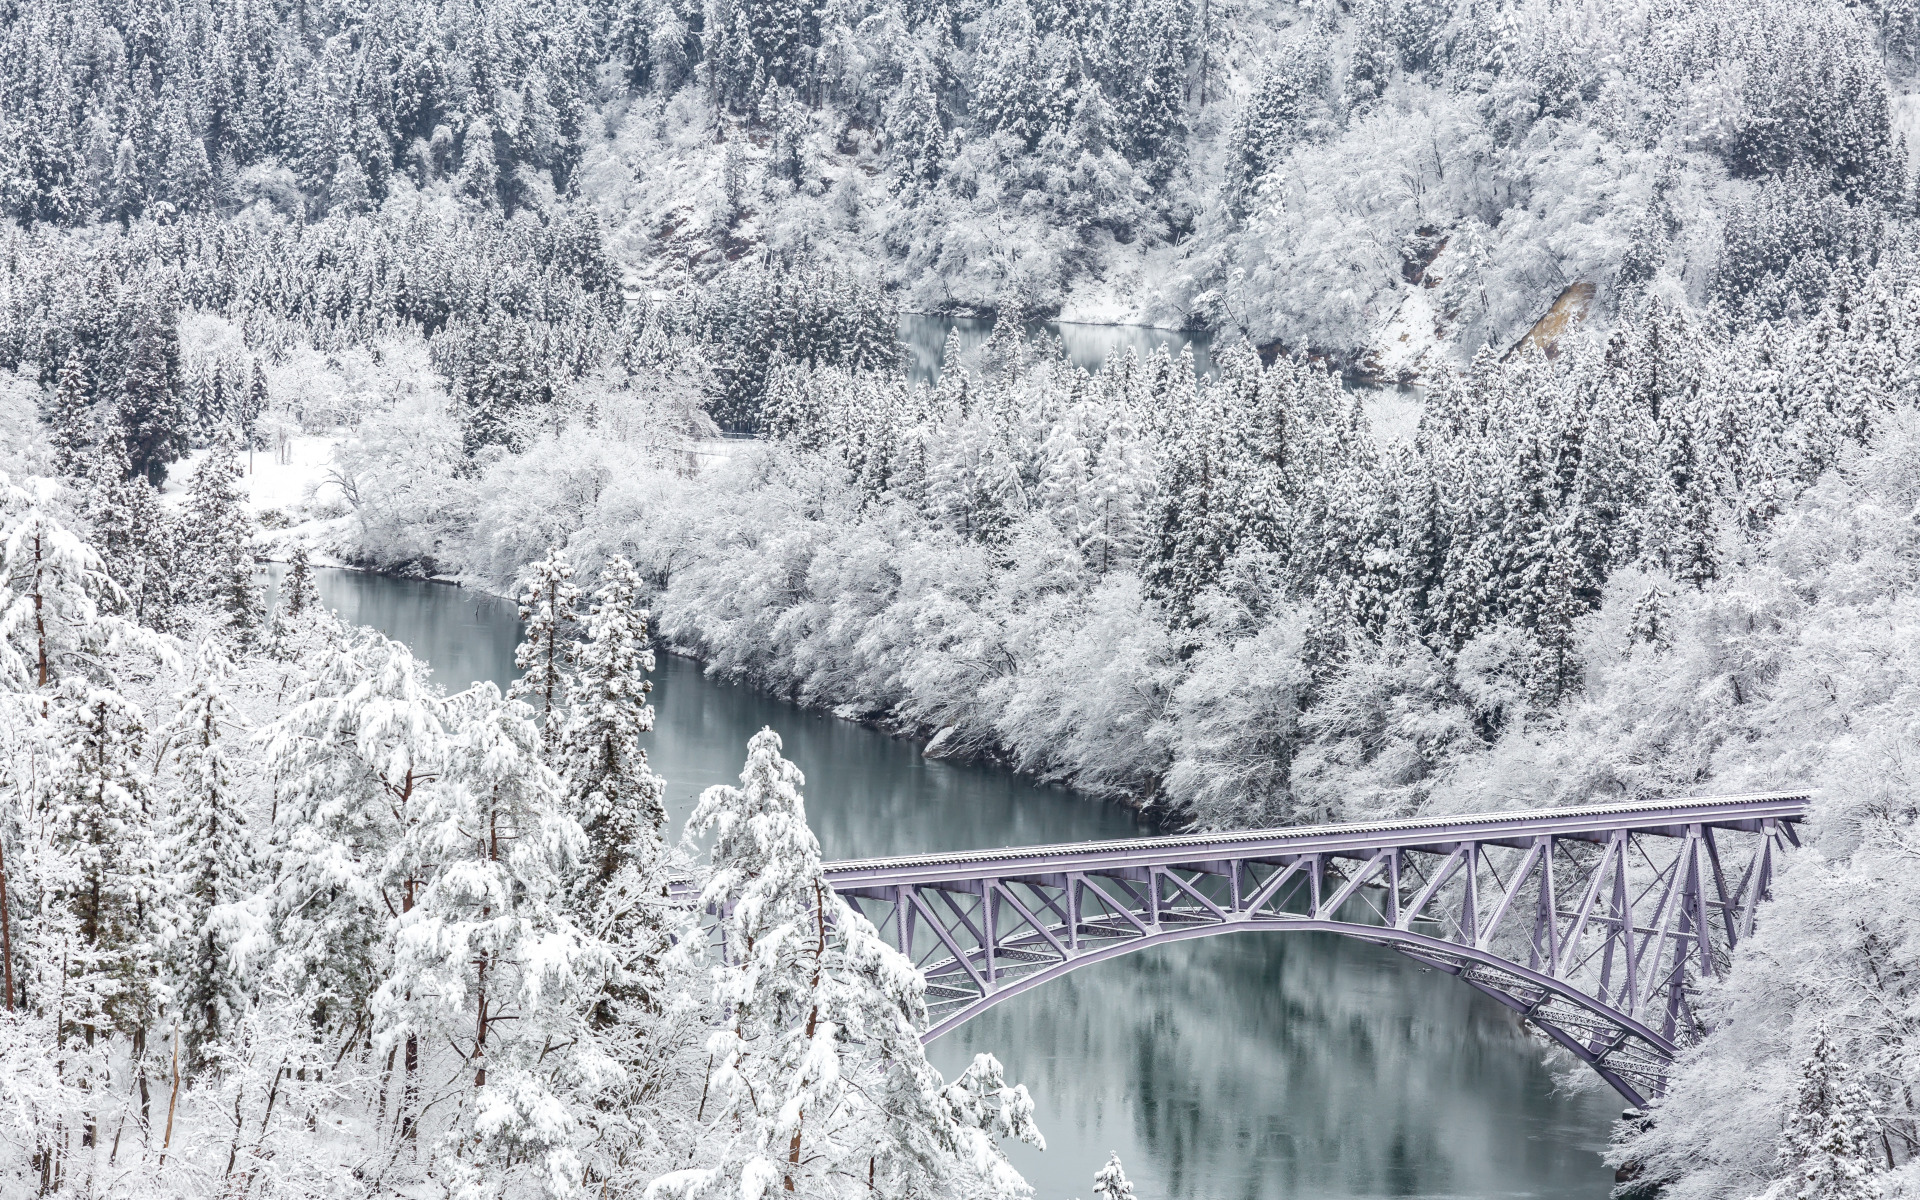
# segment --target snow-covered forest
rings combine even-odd
[[[1784,787],[1816,789],[1816,818],[1757,937],[1697,1007],[1714,1024],[1647,1121],[1621,1125],[1615,1155],[1646,1195],[1855,1198],[1920,1192],[1916,972],[1920,571],[1920,237],[1909,135],[1920,126],[1920,5],[1829,0],[1137,0],[684,0],[114,3],[12,0],[0,12],[0,924],[0,1190],[93,1195],[1026,1195],[998,1143],[1040,1137],[1030,1100],[990,1056],[942,1080],[913,1037],[924,982],[819,880],[797,774],[770,733],[743,747],[742,782],[701,800],[702,843],[672,844],[645,750],[653,647],[699,658],[711,673],[1141,808],[1164,825],[1228,828]],[[455,579],[523,600],[521,682],[445,694],[405,647],[321,612],[307,579],[310,560]],[[1213,334],[1217,373],[1164,353],[1076,369],[1032,318],[1137,321]],[[901,312],[998,313],[993,337],[910,388],[896,334]],[[722,963],[668,887],[687,877],[754,956]],[[277,605],[257,591],[256,558],[293,562]],[[1097,1190],[1130,1195],[1116,1160]]]
[[[926,985],[917,970],[821,883],[819,847],[806,827],[800,779],[771,730],[752,740],[739,787],[710,788],[693,820],[713,847],[698,865],[669,857],[658,778],[647,767],[649,638],[633,569],[615,560],[583,598],[563,560],[544,561],[528,576],[525,673],[505,697],[490,682],[447,696],[403,645],[341,624],[318,604],[304,554],[295,558],[281,602],[262,618],[231,446],[204,460],[168,533],[189,587],[153,588],[161,564],[145,546],[121,546],[114,561],[136,563],[131,591],[77,527],[107,528],[130,485],[102,482],[80,493],[6,482],[0,501],[5,563],[4,861],[0,863],[0,950],[5,963],[0,1042],[6,1194],[267,1196],[620,1194],[674,1197],[877,1189],[886,1195],[1031,1195],[998,1151],[999,1137],[1039,1140],[1028,1098],[986,1054],[952,1082],[927,1065],[917,1035]],[[670,901],[668,879],[692,866],[700,900],[729,912],[725,935],[754,954],[720,962],[692,904]]]

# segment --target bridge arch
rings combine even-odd
[[[1516,813],[1090,843],[834,863],[827,880],[918,964],[928,981],[928,1041],[1011,998],[1073,971],[1157,945],[1240,932],[1329,932],[1393,949],[1489,994],[1591,1067],[1631,1103],[1641,1106],[1662,1092],[1675,1054],[1706,1031],[1691,1002],[1699,982],[1722,973],[1770,890],[1776,861],[1808,805],[1802,793],[1773,793]]]

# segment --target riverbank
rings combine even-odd
[[[803,698],[761,686],[753,689],[774,702],[788,704],[819,717],[845,722],[912,745],[922,758],[1004,771],[1038,788],[1074,791],[1067,783],[1022,770],[1010,755],[981,751],[957,752],[951,748],[951,730],[930,730],[919,724],[848,705],[810,704]],[[479,602],[517,612],[516,599],[453,576],[436,577],[381,570],[336,560],[327,562],[310,556],[315,565],[332,571],[407,584],[443,586],[458,589]],[[1174,832],[1181,825],[1167,821],[1165,812],[1152,807],[1151,797],[1137,798],[1120,795],[1085,792],[1126,811],[1153,833]],[[686,647],[656,639],[656,650],[661,654],[684,662],[704,673],[710,662]],[[278,543],[267,546],[257,561],[278,567],[286,561],[287,547]],[[353,623],[381,626],[381,622],[361,614],[357,609],[341,615]],[[280,571],[272,570],[270,578],[276,585]],[[733,686],[754,686],[736,682]]]

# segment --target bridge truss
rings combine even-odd
[[[1239,931],[1323,931],[1389,947],[1492,996],[1586,1063],[1636,1106],[1661,1093],[1676,1051],[1705,1033],[1693,999],[1702,980],[1719,977],[1769,891],[1778,857],[1807,811],[1806,795],[1782,793],[1362,824],[1157,838],[839,862],[827,867],[829,882],[920,967],[928,979],[929,1041],[1000,1002],[1081,967],[1155,945]]]

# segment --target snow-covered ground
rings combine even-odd
[[[346,502],[337,483],[328,474],[339,435],[295,435],[280,455],[269,448],[241,455],[242,475],[241,483],[248,512],[258,519],[275,510],[292,518],[304,510],[337,511]],[[173,466],[161,493],[163,503],[177,505],[183,502],[194,470],[210,451],[200,448]]]
[[[269,559],[283,559],[295,543],[306,543],[316,563],[340,565],[340,560],[325,549],[349,510],[346,498],[331,471],[335,449],[341,440],[340,434],[293,436],[278,454],[272,448],[241,455],[242,475],[240,481],[245,509],[262,527],[255,540],[256,552]],[[210,451],[200,448],[173,466],[161,493],[162,504],[176,507],[184,504],[194,470]]]

